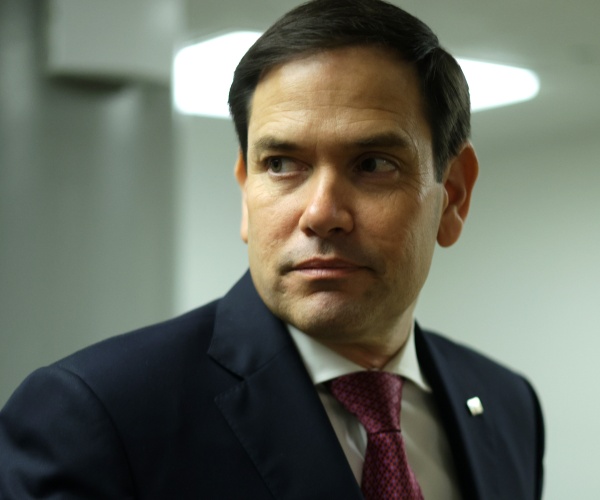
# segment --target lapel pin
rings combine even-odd
[[[484,411],[484,410],[483,406],[479,397],[473,397],[469,399],[468,399],[466,403],[467,406],[472,416],[476,416],[481,415]]]

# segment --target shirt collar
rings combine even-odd
[[[349,360],[292,326],[288,324],[287,327],[314,385],[317,385],[349,373],[366,370]],[[384,366],[382,370],[399,375],[413,382],[424,391],[431,392],[430,387],[421,371],[416,353],[414,338],[414,323],[407,340],[397,354]]]

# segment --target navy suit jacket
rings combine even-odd
[[[285,326],[263,305],[247,273],[224,298],[168,322],[106,340],[35,372],[19,387],[0,414],[0,499],[13,500],[36,498],[59,499],[316,499],[358,499],[363,498],[326,414]],[[521,377],[478,354],[441,337],[416,329],[416,346],[420,364],[431,385],[451,445],[464,499],[530,500],[541,496],[543,441],[543,424],[537,399],[529,384]],[[464,402],[477,395],[486,409],[481,416],[471,416]]]

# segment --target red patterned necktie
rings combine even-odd
[[[423,496],[418,483],[408,463],[403,440],[400,431],[400,415],[402,380],[399,376],[390,373],[373,371],[366,371],[349,374],[338,378],[330,382],[330,390],[333,395],[345,408],[356,416],[367,431],[367,446],[363,468],[361,488],[366,500],[422,500]]]

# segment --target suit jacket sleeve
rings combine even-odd
[[[134,497],[127,460],[117,432],[99,400],[91,390],[77,375],[53,365],[35,372],[19,387],[0,414],[0,498],[8,500],[23,500],[36,498],[59,499],[125,499]],[[112,481],[106,481],[105,477],[111,477]]]

